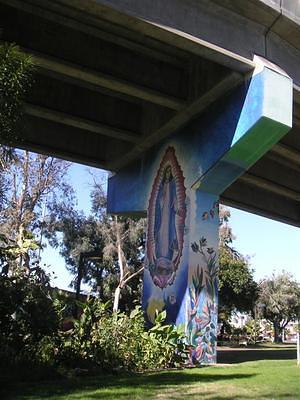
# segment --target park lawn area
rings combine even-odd
[[[264,343],[252,345],[242,348],[237,345],[232,344],[229,346],[223,346],[218,348],[218,363],[226,363],[233,364],[253,361],[264,360],[291,360],[296,358],[296,346],[293,344],[282,344]]]
[[[112,400],[173,399],[195,400],[201,399],[218,400],[229,399],[233,400],[244,399],[300,399],[300,368],[296,366],[296,360],[264,360],[241,363],[233,365],[225,365],[150,373],[134,375],[102,376],[50,382],[43,382],[32,384],[21,384],[15,385],[0,395],[0,399],[29,400],[98,400],[103,399]]]

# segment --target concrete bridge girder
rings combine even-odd
[[[73,0],[42,0],[0,0],[0,22],[3,40],[15,42],[34,55],[39,66],[34,90],[29,97],[25,109],[27,115],[22,144],[18,146],[115,171],[135,160],[160,140],[186,124],[216,100],[232,90],[254,67],[252,57],[254,53],[265,56],[288,72],[294,81],[294,125],[292,130],[260,161],[249,171],[252,179],[240,178],[222,194],[222,202],[299,226],[298,193],[298,165],[300,146],[298,142],[300,112],[299,77],[299,8],[291,6],[288,1],[281,2],[252,0],[241,8],[239,1],[210,1],[176,0],[171,3],[155,1]],[[275,170],[273,176],[265,171]]]
[[[16,42],[24,51],[32,54],[38,66],[33,89],[26,100],[23,136],[18,146],[113,171],[109,186],[109,207],[111,212],[148,214],[148,234],[146,255],[143,304],[150,324],[157,308],[166,308],[169,322],[185,324],[193,362],[213,363],[216,357],[217,293],[218,201],[298,226],[300,222],[300,71],[299,67],[300,51],[299,8],[284,0],[250,0],[242,6],[239,0],[143,0],[0,0],[1,41]],[[294,107],[292,111],[292,90],[294,95]],[[262,57],[253,61],[254,54]]]

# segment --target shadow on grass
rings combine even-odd
[[[262,400],[271,399],[282,399],[280,400],[290,399],[295,400],[295,395],[293,394],[288,393],[284,393],[278,397],[274,397],[274,393],[267,393],[260,395],[254,394],[256,395],[229,395],[225,397],[219,393],[210,393],[202,397],[198,397],[199,399],[206,400],[225,400],[223,399],[232,400],[242,400],[240,399],[247,400],[251,400],[264,399]],[[194,400],[196,400],[197,397],[194,395],[188,395],[183,397],[184,400],[187,399],[191,398]],[[96,396],[94,399],[97,400]]]
[[[233,350],[229,349],[219,349],[217,355],[217,359],[218,363],[230,363],[228,364],[240,363],[248,361],[271,360],[291,360],[296,359],[297,355],[296,354],[296,348],[290,349],[268,350],[263,349],[259,350],[260,349],[237,349]]]
[[[105,376],[81,378],[50,382],[41,382],[30,385],[21,383],[7,388],[4,392],[0,393],[0,398],[4,400],[20,399],[55,399],[59,396],[71,396],[75,398],[87,400],[92,399],[132,399],[136,393],[141,396],[140,398],[148,398],[161,393],[167,389],[172,389],[178,398],[187,398],[190,396],[185,392],[189,384],[204,383],[241,379],[248,379],[253,377],[257,374],[234,373],[230,374],[214,373],[207,373],[201,374],[199,368],[197,373],[186,371],[172,371],[139,375]]]
[[[256,345],[255,347],[266,349],[272,349],[276,350],[281,349],[296,349],[296,344],[292,343],[278,343],[268,342],[264,342]]]

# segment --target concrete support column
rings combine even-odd
[[[108,189],[108,212],[147,215],[148,221],[143,298],[143,307],[149,324],[154,322],[156,310],[167,310],[167,322],[184,326],[192,362],[205,364],[216,362],[217,312],[218,229],[218,200],[223,191],[240,176],[277,142],[292,126],[292,80],[280,70],[260,59],[256,59],[257,65],[253,75],[226,97],[213,104],[208,110],[183,129],[177,132],[146,153],[142,159],[137,161],[110,178]]]

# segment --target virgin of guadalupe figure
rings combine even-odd
[[[184,189],[182,172],[176,159],[174,149],[170,147],[166,152],[159,171],[155,179],[149,204],[149,209],[147,254],[150,273],[154,284],[162,289],[174,282],[176,271],[182,251],[183,241],[183,230],[186,211],[185,208],[185,189]]]
[[[158,192],[155,210],[155,220],[154,229],[155,243],[157,262],[161,259],[173,260],[174,252],[178,251],[178,242],[177,238],[175,218],[177,210],[177,204],[176,187],[170,166],[167,166],[163,172],[163,177]]]

